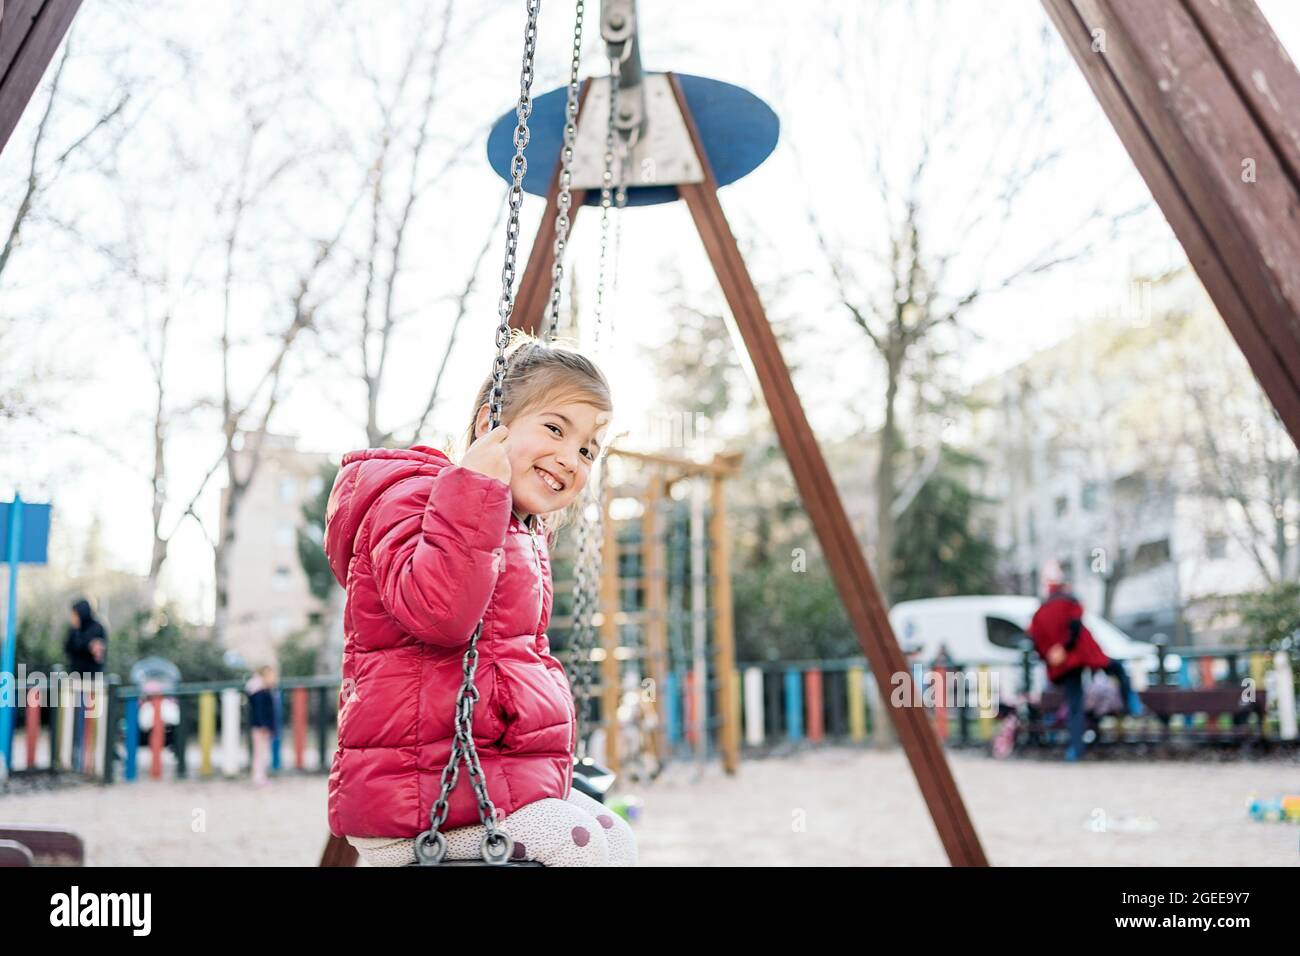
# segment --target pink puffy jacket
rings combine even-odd
[[[504,815],[544,797],[565,798],[570,791],[576,718],[569,682],[560,663],[550,653],[546,630],[552,606],[552,585],[547,542],[515,519],[508,484],[451,462],[442,452],[421,445],[408,449],[374,449],[346,454],[330,495],[324,546],[333,574],[346,589],[345,634],[338,722],[338,745],[329,776],[328,817],[333,835],[412,837],[429,827],[430,815],[451,750],[456,695],[463,681],[462,658],[480,617],[484,620],[475,682],[480,695],[474,709],[474,738],[490,798]],[[477,803],[463,762],[443,830],[478,823]]]

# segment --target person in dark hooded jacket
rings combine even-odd
[[[64,648],[69,671],[78,674],[91,675],[103,672],[106,656],[107,632],[102,624],[94,615],[88,600],[81,598],[71,606],[69,628]],[[82,771],[86,709],[85,693],[89,688],[83,683],[83,690],[75,696],[73,715],[73,749],[72,762],[74,771]]]
[[[65,652],[69,671],[80,673],[98,673],[103,671],[107,637],[106,631],[102,624],[94,615],[88,600],[81,598],[71,606],[70,617],[71,624],[65,642]]]

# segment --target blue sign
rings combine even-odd
[[[46,564],[51,508],[50,504],[36,504],[21,502],[20,537],[17,560],[23,564]],[[9,559],[11,524],[15,504],[11,502],[0,502],[0,549],[0,558]]]
[[[777,115],[764,101],[744,88],[704,77],[675,73],[697,128],[704,151],[719,188],[738,180],[759,166],[776,147],[780,125]],[[529,123],[530,139],[525,153],[528,163],[522,185],[525,192],[545,197],[560,160],[566,116],[568,86],[564,86],[533,98]],[[492,169],[508,183],[512,181],[511,166],[515,151],[513,138],[518,118],[513,107],[495,122],[487,140],[487,156]],[[651,205],[676,201],[679,197],[675,186],[649,186],[630,184],[627,189],[627,206]],[[586,191],[585,205],[598,206],[601,200],[600,188]]]
[[[0,683],[12,684],[15,670],[17,606],[17,578],[20,563],[45,564],[47,560],[47,547],[50,522],[50,504],[26,504],[16,493],[11,503],[0,502],[0,547],[8,566],[8,600],[3,644],[0,648]],[[7,778],[12,764],[12,738],[15,707],[0,702],[0,779]]]

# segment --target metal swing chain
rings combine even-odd
[[[430,812],[430,828],[417,836],[414,847],[418,863],[428,865],[440,864],[448,851],[445,836],[439,831],[449,812],[449,796],[457,783],[460,759],[464,759],[476,799],[479,818],[486,831],[481,848],[483,859],[490,864],[506,864],[513,852],[513,841],[507,832],[496,825],[496,810],[487,791],[473,738],[472,721],[474,704],[480,698],[474,680],[478,659],[477,644],[484,626],[480,619],[463,658],[463,682],[457,697],[454,735],[450,758],[442,773],[440,793]],[[523,200],[522,183],[528,167],[524,152],[529,140],[528,120],[532,111],[531,87],[533,82],[538,18],[541,0],[527,0],[527,16],[519,98],[516,109],[517,125],[514,134],[515,155],[512,160],[506,249],[502,275],[502,291],[498,306],[499,325],[496,331],[496,353],[490,403],[491,429],[501,424],[502,395],[506,368],[505,350],[510,336],[509,322],[513,309],[520,208]]]
[[[593,349],[598,345],[604,301],[605,274],[607,257],[610,210],[613,203],[614,181],[613,167],[615,156],[615,143],[616,131],[615,122],[620,83],[620,61],[615,58],[610,58],[610,96],[607,123],[601,193],[601,205],[600,248],[595,313],[596,319]]]
[[[627,199],[626,183],[630,180],[631,151],[624,142],[622,161],[623,172],[620,183],[616,190],[614,203],[617,213],[614,217],[614,248],[612,272],[611,296],[616,300],[619,289],[621,242],[624,215]],[[612,340],[614,333],[614,317],[612,313],[609,322],[609,336]]]
[[[576,757],[586,757],[586,725],[592,686],[592,672],[591,651],[595,644],[595,629],[592,623],[592,614],[598,602],[590,596],[598,593],[601,564],[602,492],[604,469],[603,463],[598,480],[589,487],[588,496],[592,500],[583,507],[578,552],[575,562],[575,580],[572,633],[570,652],[570,685],[574,696],[577,725],[574,744]],[[595,518],[589,517],[588,508],[594,508]]]
[[[583,507],[579,548],[575,564],[575,591],[573,615],[573,639],[570,657],[571,685],[574,694],[578,725],[575,746],[578,756],[586,756],[586,723],[593,683],[591,652],[597,642],[591,615],[599,601],[590,595],[598,595],[603,555],[603,520],[602,489],[605,467],[603,463],[598,480],[591,488],[592,503]],[[602,182],[602,217],[593,352],[598,346],[604,310],[609,213],[613,200],[613,165],[615,157],[615,123],[620,77],[619,60],[611,58],[609,103]],[[618,190],[620,208],[627,198],[621,184]],[[589,518],[589,509],[595,514]]]
[[[572,167],[577,129],[579,78],[585,0],[576,0],[574,33],[566,105],[566,115],[559,182],[560,188],[557,200],[556,235],[553,247],[554,255],[548,309],[549,319],[544,339],[549,344],[554,340],[558,327],[565,254],[570,226]]]

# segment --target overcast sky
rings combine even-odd
[[[757,171],[721,193],[758,285],[785,276],[791,285],[776,308],[805,322],[809,332],[796,348],[807,369],[797,382],[817,434],[825,441],[878,423],[882,397],[870,349],[833,298],[808,211],[848,261],[863,262],[880,246],[880,210],[867,149],[876,138],[893,143],[913,139],[935,106],[921,88],[927,62],[937,84],[962,60],[980,81],[963,90],[945,151],[932,162],[927,224],[957,249],[955,283],[983,268],[995,277],[1030,259],[1098,204],[1120,211],[1150,197],[1072,60],[1053,94],[1049,118],[1031,143],[997,143],[1007,117],[1034,101],[1046,17],[1038,0],[959,4],[945,22],[911,21],[898,3],[860,3],[836,41],[827,27],[844,5],[729,0],[711,3],[641,2],[642,59],[647,69],[699,74],[744,86],[772,105],[783,123],[778,149]],[[23,249],[16,283],[6,276],[6,313],[49,317],[24,326],[20,346],[31,360],[79,370],[80,384],[58,390],[57,420],[114,447],[111,457],[93,443],[30,428],[9,429],[0,470],[0,494],[55,503],[55,549],[75,549],[96,514],[115,564],[144,574],[149,558],[150,388],[142,353],[119,328],[121,303],[101,296],[87,253],[55,240]],[[169,48],[194,50],[198,69],[184,84],[171,66],[133,130],[126,173],[148,183],[168,123],[196,143],[211,139],[214,171],[231,158],[221,150],[220,130],[238,120],[228,96],[231,57],[273,57],[276,31],[236,22],[222,6],[177,0],[149,18],[132,18],[127,3],[86,3],[72,35],[92,51],[135,49],[134,71]],[[627,211],[620,228],[619,269],[599,358],[615,387],[617,426],[635,448],[654,420],[685,411],[661,406],[648,355],[671,331],[662,294],[676,272],[710,309],[720,300],[685,207],[679,204]],[[976,304],[967,320],[983,339],[963,342],[956,374],[969,385],[1068,335],[1081,320],[1124,305],[1130,275],[1173,267],[1185,258],[1157,211],[1130,222],[1124,240],[1102,245],[1097,254]],[[390,423],[418,415],[448,338],[451,312],[445,297],[459,288],[500,204],[503,183],[489,170],[480,134],[445,183],[422,207],[410,259],[416,264],[402,290],[402,304],[414,317],[404,331],[382,412]],[[518,83],[522,4],[460,4],[439,119],[440,149],[461,142],[512,106]],[[308,348],[291,366],[291,389],[272,423],[273,430],[300,436],[300,446],[337,455],[365,444],[362,393]],[[474,309],[462,329],[428,442],[464,430],[474,386],[490,368],[503,232],[499,230],[482,273]],[[969,197],[978,193],[986,158],[1060,147],[1064,154],[997,236],[958,232]],[[178,403],[217,394],[219,308],[209,291],[188,299],[169,387]],[[372,105],[348,68],[350,50],[327,39],[316,46],[304,81],[337,116],[365,118]],[[192,233],[213,232],[209,195],[168,195],[166,182],[149,183],[170,213],[150,212],[150,249],[179,255]],[[211,552],[191,521],[176,537],[163,585],[190,608],[210,610]],[[185,500],[221,449],[212,415],[175,434],[169,467],[176,496]],[[550,1],[542,7],[535,95],[561,84],[567,65],[573,6]],[[586,317],[595,299],[599,215],[585,209],[569,251]],[[400,16],[366,7],[366,52],[381,73],[404,36]],[[0,198],[15,202],[40,93],[0,161]],[[1261,6],[1294,59],[1300,51],[1300,2],[1261,0]],[[111,197],[83,193],[67,204],[79,218],[111,233],[123,214]],[[583,74],[603,72],[594,1],[590,6]],[[102,95],[104,66],[90,61],[70,80],[83,96]],[[279,228],[295,228],[318,212],[305,183]],[[284,1],[266,15],[287,30],[304,19],[304,6]],[[544,204],[530,196],[524,206],[522,264]],[[846,51],[877,44],[876,71],[863,74]],[[273,263],[282,236],[268,223],[256,251]],[[219,485],[213,484],[199,510],[215,534]],[[240,314],[252,336],[265,315],[252,297]],[[1068,56],[1053,31],[1049,54]],[[846,97],[839,73],[862,96]],[[968,255],[974,245],[991,250],[989,257]]]

